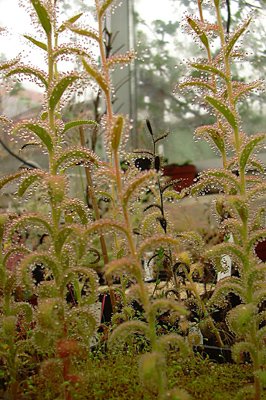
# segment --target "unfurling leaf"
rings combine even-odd
[[[135,320],[131,320],[133,321],[128,321],[118,326],[112,333],[109,339],[108,340],[108,344],[111,345],[117,340],[122,341],[126,341],[128,337],[132,335],[133,334],[139,334],[143,335],[147,337],[149,333],[149,330],[147,324],[143,322]]]
[[[72,74],[64,77],[55,85],[49,98],[49,106],[52,111],[54,111],[57,105],[66,89],[78,79],[81,78],[77,75]]]
[[[253,304],[249,303],[251,304],[240,304],[230,311],[227,317],[227,321],[232,331],[236,333],[239,336],[245,335],[251,330],[254,323],[255,316],[257,312],[257,307]]]
[[[158,299],[154,301],[151,305],[150,309],[150,313],[154,315],[155,318],[156,316],[156,314],[160,311],[168,311],[170,310],[176,312],[180,315],[185,315],[187,314],[187,310],[185,309],[183,305],[177,303],[177,302],[170,299],[165,299],[161,298],[163,299]]]
[[[44,43],[40,41],[39,41],[32,37],[27,35],[23,35],[23,36],[35,45],[43,50],[47,51],[47,45]]]
[[[48,35],[51,33],[52,27],[51,22],[48,11],[46,9],[42,2],[39,0],[30,0],[36,12],[40,22],[43,28],[47,35]]]
[[[107,264],[106,273],[107,276],[112,276],[112,274],[117,274],[122,272],[126,272],[130,273],[135,277],[139,279],[141,279],[141,267],[135,260],[128,257],[124,257],[116,260],[114,260]]]
[[[123,131],[124,123],[124,117],[121,115],[119,115],[115,117],[115,119],[114,124],[111,130],[111,146],[113,151],[117,151],[119,147]]]

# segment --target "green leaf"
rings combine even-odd
[[[49,235],[53,236],[53,232],[48,219],[43,218],[38,215],[32,214],[28,214],[30,215],[24,215],[16,219],[11,225],[8,232],[8,238],[11,238],[15,231],[22,229],[25,229],[25,227],[30,226],[41,226]]]
[[[226,74],[225,76],[224,72],[217,68],[211,65],[206,63],[207,64],[197,63],[191,63],[190,65],[194,68],[200,70],[200,71],[204,71],[208,73],[211,73],[220,77],[226,81],[228,80]]]
[[[38,47],[46,51],[47,51],[47,45],[44,43],[35,39],[32,37],[27,35],[23,35],[23,36],[34,44]]]
[[[29,172],[26,170],[22,170],[20,171],[15,173],[4,177],[0,179],[0,189],[1,189],[7,184]]]
[[[206,82],[198,80],[189,80],[191,81],[187,81],[178,85],[180,89],[191,86],[195,86],[200,87],[205,89],[210,90],[214,93],[216,92],[216,88],[212,86],[212,85]]]
[[[87,63],[84,58],[82,58],[82,62],[85,69],[91,77],[95,79],[95,80],[103,91],[106,93],[109,91],[109,86],[102,74],[94,67]]]
[[[129,200],[132,195],[138,191],[139,187],[143,186],[144,184],[148,185],[148,182],[153,178],[157,176],[157,174],[152,170],[151,170],[147,172],[143,172],[137,175],[130,183],[126,189],[123,194],[123,202],[124,206],[127,206]]]
[[[225,298],[231,293],[232,293],[239,296],[243,301],[245,301],[246,295],[246,291],[244,287],[243,288],[243,283],[241,279],[234,277],[227,277],[229,278],[224,278],[218,282],[216,286],[212,296],[209,302],[210,305],[217,304],[224,304]]]
[[[98,42],[99,42],[99,37],[96,31],[91,30],[87,30],[76,27],[70,24],[67,24],[67,28],[71,30],[73,32],[78,34],[82,36],[88,37],[94,39]]]
[[[40,0],[30,0],[38,16],[40,22],[43,28],[47,35],[48,35],[51,33],[52,27],[50,19],[48,12]]]
[[[85,57],[90,57],[88,53],[84,50],[80,48],[72,47],[58,47],[60,48],[56,48],[53,53],[53,58],[55,59],[61,55],[70,54],[72,54]]]
[[[44,176],[44,172],[43,171],[35,170],[30,172],[30,175],[26,176],[22,181],[20,184],[17,192],[19,197],[22,197],[26,191],[31,185]]]
[[[115,0],[105,0],[105,1],[101,6],[99,12],[99,17],[101,18],[104,14],[108,8],[113,2]]]
[[[14,68],[8,72],[5,76],[8,77],[18,74],[23,74],[27,75],[34,76],[40,80],[44,85],[47,89],[48,88],[48,84],[46,76],[43,72],[35,68],[33,68],[26,66],[19,66],[15,68]]]
[[[85,225],[88,223],[88,208],[84,206],[84,203],[77,199],[70,199],[63,203],[63,208],[66,213],[70,213],[72,214],[74,212],[78,215],[82,224]]]
[[[83,14],[84,13],[81,13],[77,14],[67,20],[58,28],[58,32],[63,32],[66,28],[68,24],[71,24],[76,22]]]
[[[243,172],[244,171],[248,162],[250,157],[256,148],[258,144],[264,140],[265,140],[266,136],[266,134],[259,134],[251,138],[241,151],[240,156],[240,168]]]
[[[65,124],[63,131],[63,133],[64,133],[70,129],[73,129],[71,128],[83,125],[97,125],[97,122],[92,120],[75,120],[77,121],[72,121]]]
[[[226,46],[225,53],[225,57],[229,57],[232,51],[234,46],[237,41],[248,27],[252,19],[250,17],[240,28],[235,31],[232,37],[228,42]]]
[[[210,126],[203,126],[196,129],[195,134],[200,136],[202,135],[206,135],[211,139],[222,154],[224,154],[225,150],[225,143],[223,133],[222,131],[214,127]]]
[[[91,151],[87,149],[79,148],[68,148],[64,153],[60,154],[55,163],[56,170],[60,169],[59,168],[63,171],[70,167],[77,165],[89,163],[93,164],[97,166],[99,162],[98,157]]]
[[[20,60],[16,59],[14,60],[13,60],[0,64],[0,71],[11,68],[12,67],[18,63],[19,61]]]
[[[234,130],[238,128],[237,118],[225,104],[219,100],[215,98],[210,96],[206,96],[205,99],[209,104],[225,117],[225,118],[232,127]]]
[[[177,239],[167,235],[155,235],[157,236],[152,236],[144,241],[140,246],[138,252],[141,255],[143,255],[150,249],[157,247],[161,247],[166,246],[168,249],[170,245],[174,250],[179,250],[180,244],[180,240]]]
[[[53,111],[54,111],[63,94],[68,87],[74,82],[81,77],[77,75],[68,75],[63,78],[57,83],[53,89],[49,99],[49,108]]]
[[[34,123],[18,123],[13,130],[14,133],[22,129],[27,129],[37,135],[41,141],[45,146],[47,149],[49,153],[53,150],[53,142],[52,138],[50,134],[46,129],[39,125]]]
[[[58,261],[53,257],[43,252],[34,252],[24,257],[20,264],[19,269],[22,275],[22,279],[24,284],[27,286],[31,286],[33,282],[32,283],[32,279],[31,272],[29,275],[28,270],[29,268],[37,263],[41,263],[48,267],[48,268],[52,273],[53,276],[55,280],[59,280],[60,274],[58,266]]]
[[[116,341],[120,340],[124,341],[133,334],[141,334],[147,337],[149,337],[149,332],[147,324],[143,322],[135,320],[131,320],[133,321],[128,321],[118,326],[112,333],[109,339],[108,340],[109,345],[113,344]]]
[[[128,235],[127,229],[126,229],[125,225],[110,219],[105,219],[103,218],[90,224],[88,229],[86,230],[85,234],[87,235],[91,235],[91,234],[100,232],[104,230],[108,230],[111,231],[116,230],[125,234],[126,235]]]
[[[187,21],[188,23],[194,31],[198,36],[201,41],[207,50],[209,48],[209,44],[208,39],[205,33],[202,29],[197,23],[197,22],[192,19],[189,17],[187,17]]]
[[[135,278],[140,279],[141,279],[141,266],[135,260],[130,258],[131,257],[124,257],[122,258],[116,259],[108,263],[106,269],[106,274],[107,276],[111,276],[114,274],[118,274],[126,272],[127,273],[131,273]]]

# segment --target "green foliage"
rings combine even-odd
[[[39,379],[46,378],[47,397],[67,400],[78,399],[83,382],[80,364],[88,362],[88,348],[97,328],[95,308],[97,304],[98,288],[96,270],[101,268],[108,285],[114,314],[110,328],[109,348],[122,340],[124,351],[141,336],[148,351],[139,358],[139,377],[147,391],[160,400],[191,398],[186,391],[169,385],[166,369],[170,350],[178,348],[178,356],[192,360],[189,344],[182,335],[190,328],[186,317],[190,315],[182,298],[183,294],[195,303],[199,329],[207,328],[220,346],[224,345],[219,331],[212,318],[216,306],[223,307],[231,293],[238,296],[242,303],[228,312],[225,323],[235,336],[233,355],[237,362],[248,351],[254,368],[254,400],[259,400],[262,388],[265,384],[265,314],[263,307],[265,300],[265,265],[257,260],[253,250],[258,242],[266,239],[266,232],[263,225],[264,208],[255,213],[251,210],[253,199],[264,195],[266,187],[262,164],[254,156],[265,138],[264,133],[248,137],[242,130],[238,109],[241,96],[260,86],[260,82],[242,84],[232,78],[232,65],[236,57],[235,46],[250,24],[249,19],[226,40],[219,2],[214,0],[216,23],[211,25],[202,16],[203,2],[198,2],[201,20],[187,16],[187,23],[202,45],[207,57],[188,64],[193,70],[190,78],[180,84],[181,90],[198,88],[205,106],[211,109],[213,124],[200,126],[195,133],[210,140],[222,157],[223,169],[204,171],[191,189],[176,193],[161,181],[161,158],[156,154],[156,146],[167,134],[155,135],[149,119],[146,123],[154,150],[136,152],[149,158],[149,171],[141,172],[136,168],[136,154],[126,156],[126,170],[121,169],[121,159],[124,153],[128,122],[125,116],[115,114],[111,72],[116,64],[128,64],[135,56],[134,52],[112,55],[105,54],[107,32],[102,23],[113,1],[95,2],[98,30],[78,26],[77,22],[83,13],[76,14],[57,27],[56,5],[38,0],[30,0],[40,27],[46,35],[44,42],[26,35],[31,43],[47,52],[46,72],[15,61],[3,64],[1,68],[5,77],[25,75],[41,81],[45,87],[43,111],[39,118],[14,124],[3,117],[1,122],[12,125],[10,131],[15,135],[24,136],[25,131],[36,136],[46,151],[49,170],[21,170],[0,180],[0,189],[18,180],[17,194],[20,198],[41,187],[38,213],[25,212],[21,215],[4,215],[0,222],[0,272],[1,280],[0,303],[0,362],[7,374],[5,398],[18,399],[22,391],[16,384],[21,366],[27,371],[27,357],[37,363],[34,370]],[[164,202],[167,198],[180,200],[188,194],[194,195],[215,189],[222,193],[216,203],[217,214],[221,227],[222,236],[232,236],[233,242],[226,241],[206,248],[203,238],[196,232],[175,233],[168,218]],[[89,79],[97,86],[105,101],[106,115],[97,126],[104,132],[106,156],[104,163],[93,151],[86,148],[83,129],[97,124],[88,116],[64,122],[62,106],[70,87],[79,80],[81,86]],[[174,292],[179,301],[166,297],[163,292],[156,298],[150,294],[145,283],[142,262],[148,258],[155,263],[155,268],[169,268],[174,286]],[[207,284],[203,282],[207,301],[200,295],[194,278],[203,279],[206,267],[224,273],[224,256],[230,257],[240,276],[224,278],[217,284],[212,295],[206,292]],[[69,187],[72,177],[66,170],[76,166],[84,168],[87,187],[83,192],[88,198],[86,203],[70,195]],[[68,54],[76,55],[84,71],[60,73],[59,56]],[[67,29],[84,40],[86,47],[58,46],[60,35]],[[178,332],[162,333],[166,326],[160,326],[160,318],[166,315],[178,322]],[[69,145],[67,131],[78,128],[81,145]],[[121,309],[113,293],[113,280],[118,277],[122,283],[118,292],[122,298]],[[99,48],[100,59],[96,60],[88,49],[92,39]],[[99,204],[103,197],[108,200],[107,216],[100,209]],[[132,299],[136,300],[142,309],[140,315],[135,313],[131,304]],[[211,42],[217,38],[220,42],[219,49],[214,53]],[[31,244],[31,234],[42,239],[42,243]],[[249,176],[250,167],[256,168],[258,176]],[[171,32],[176,29],[176,24],[164,27]],[[132,284],[127,294],[126,282]],[[155,57],[155,64],[160,65],[161,60]]]

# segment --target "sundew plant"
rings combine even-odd
[[[230,256],[237,268],[236,276],[225,278],[218,283],[209,304],[223,305],[230,293],[235,293],[242,303],[227,314],[227,321],[229,327],[236,337],[236,342],[233,348],[233,354],[236,361],[240,361],[244,354],[248,353],[254,365],[254,387],[250,390],[256,400],[261,397],[261,389],[265,382],[265,302],[266,298],[265,279],[265,264],[258,259],[255,253],[257,242],[265,240],[264,207],[255,206],[256,202],[265,195],[265,168],[256,156],[265,141],[265,133],[250,135],[242,130],[242,124],[238,114],[238,105],[242,97],[263,86],[261,81],[246,83],[233,80],[232,66],[235,61],[243,58],[245,54],[238,44],[253,21],[249,17],[230,34],[226,33],[222,19],[220,0],[214,0],[212,7],[216,18],[215,22],[209,23],[205,18],[204,2],[198,1],[199,13],[197,18],[187,17],[188,26],[205,52],[201,58],[188,63],[194,72],[193,77],[189,77],[177,86],[179,91],[193,88],[204,102],[214,121],[212,125],[202,126],[196,129],[197,136],[206,138],[222,158],[223,166],[222,170],[210,170],[202,173],[197,184],[192,189],[192,193],[206,192],[215,188],[220,193],[216,201],[216,210],[224,236],[232,236],[233,242],[224,242],[205,252],[204,256],[211,261],[218,270],[223,269],[222,259],[225,254]],[[211,43],[218,37],[221,49],[213,54]]]
[[[68,400],[87,397],[82,390],[87,375],[80,371],[80,363],[89,360],[91,340],[96,328],[95,305],[97,301],[98,269],[102,267],[110,294],[113,314],[120,311],[120,305],[115,295],[113,277],[127,278],[131,283],[124,309],[114,321],[123,320],[118,326],[111,327],[107,347],[130,341],[135,334],[142,335],[148,343],[148,351],[140,356],[139,367],[140,379],[146,389],[158,399],[189,399],[189,394],[178,388],[170,389],[166,377],[167,349],[178,349],[177,355],[191,356],[191,348],[181,331],[158,335],[157,316],[164,312],[175,313],[177,322],[185,318],[188,311],[180,301],[162,297],[152,298],[145,285],[142,263],[148,252],[168,254],[172,263],[182,265],[192,292],[219,345],[223,346],[220,334],[213,323],[210,312],[216,306],[223,306],[228,294],[233,293],[239,297],[241,304],[228,313],[226,322],[235,336],[234,359],[240,362],[242,356],[248,352],[254,367],[254,386],[247,389],[255,400],[259,400],[265,383],[265,265],[256,258],[254,248],[259,241],[266,239],[266,232],[263,225],[264,209],[257,209],[251,205],[265,193],[264,168],[254,155],[265,138],[265,134],[249,136],[242,130],[237,108],[242,96],[261,86],[261,82],[246,83],[233,81],[231,67],[233,62],[244,55],[238,47],[238,42],[251,23],[249,18],[229,36],[224,32],[220,0],[214,0],[212,6],[217,21],[208,24],[204,16],[204,2],[198,1],[199,17],[187,17],[188,26],[205,52],[204,58],[188,63],[195,73],[179,84],[177,90],[196,89],[212,113],[214,121],[212,125],[199,127],[195,133],[210,140],[219,152],[223,161],[223,169],[204,172],[189,192],[195,196],[214,188],[219,190],[216,203],[217,214],[223,221],[221,225],[224,235],[232,235],[233,242],[220,244],[206,251],[198,235],[190,233],[177,234],[166,227],[162,196],[180,199],[188,193],[187,189],[178,195],[170,191],[163,193],[160,187],[160,164],[155,152],[156,141],[149,121],[147,126],[153,138],[154,150],[154,164],[149,171],[141,171],[129,162],[125,171],[121,166],[123,160],[134,157],[126,153],[126,143],[130,133],[130,124],[126,116],[114,112],[112,70],[128,65],[136,55],[133,50],[122,54],[106,50],[106,20],[110,12],[115,12],[115,2],[111,0],[95,0],[96,28],[87,27],[81,12],[59,23],[60,3],[55,0],[25,0],[36,27],[36,36],[24,35],[28,41],[44,53],[47,69],[41,70],[26,64],[20,58],[1,64],[2,79],[28,77],[44,87],[45,93],[42,111],[36,118],[16,123],[1,115],[1,123],[10,135],[24,138],[27,144],[38,146],[47,155],[48,170],[23,168],[0,180],[0,187],[4,190],[7,185],[16,186],[16,195],[26,201],[33,191],[41,190],[42,202],[38,212],[19,215],[7,213],[1,215],[0,224],[1,256],[0,261],[1,319],[0,334],[1,338],[0,359],[7,399],[20,399],[24,386],[20,383],[26,373],[45,378],[45,398],[58,398]],[[202,258],[209,261],[219,272],[223,267],[221,261],[225,255],[229,255],[237,267],[238,275],[219,281],[207,307],[193,286],[193,259],[183,248],[189,239],[202,253]],[[63,107],[72,95],[87,87],[97,88],[104,104],[104,117],[98,122],[89,119],[65,121]],[[151,218],[150,234],[140,240],[135,234],[135,212],[148,190],[159,193],[159,200],[160,218]],[[84,167],[90,207],[70,194],[70,176],[68,170],[77,166]],[[94,128],[98,124],[104,133],[106,157],[104,161],[85,146],[84,129]],[[69,72],[60,71],[60,60],[72,57],[78,67]],[[100,215],[99,204],[101,198],[108,199],[109,209],[105,216]],[[79,136],[81,146],[71,146],[66,138],[71,134]],[[137,318],[130,300],[136,300],[142,308],[142,317]],[[40,245],[32,247],[29,234],[37,235],[42,239]],[[211,44],[216,37],[220,43],[219,51],[213,52]],[[76,37],[71,43],[63,41],[66,33]]]

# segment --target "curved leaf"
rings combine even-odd
[[[99,42],[99,37],[97,32],[93,30],[87,30],[77,27],[74,26],[70,24],[66,24],[67,28],[71,30],[71,31],[80,35],[83,36],[94,39],[98,42]]]
[[[101,72],[100,72],[93,66],[87,63],[83,57],[82,59],[82,63],[84,67],[87,72],[98,84],[102,90],[106,93],[109,91],[109,86]]]
[[[44,43],[40,41],[39,41],[32,37],[27,35],[23,35],[23,36],[35,45],[43,50],[47,51],[47,45]]]
[[[52,27],[50,19],[48,12],[40,0],[30,0],[38,16],[40,22],[43,28],[47,35],[48,35],[51,33]]]
[[[150,311],[148,311],[154,315],[154,318],[158,312],[163,310],[165,311],[169,311],[169,310],[177,312],[180,315],[186,315],[189,313],[188,312],[184,307],[183,305],[179,304],[175,301],[174,301],[170,299],[163,298],[153,301],[153,303],[151,304]]]
[[[77,21],[83,14],[84,13],[81,13],[77,14],[67,20],[58,28],[58,32],[62,32],[66,29],[68,24],[71,24]]]
[[[108,340],[108,343],[111,344],[116,341],[119,340],[125,341],[127,338],[133,334],[141,334],[147,337],[149,337],[149,332],[147,324],[143,322],[135,320],[131,320],[133,321],[129,321],[125,322],[117,327],[112,333]]]
[[[196,129],[195,132],[196,135],[206,135],[211,139],[222,154],[224,154],[225,150],[225,142],[223,132],[219,129],[215,127],[211,126],[203,126]]]
[[[85,231],[85,234],[89,235],[104,230],[116,230],[119,232],[124,233],[127,237],[128,233],[128,232],[125,225],[123,224],[110,219],[102,219],[90,224],[89,228]]]
[[[243,25],[235,31],[233,35],[228,42],[225,49],[225,57],[229,57],[232,51],[234,46],[237,41],[248,27],[252,19],[250,18],[248,19],[247,19]]]
[[[171,348],[174,347],[179,349],[182,356],[188,356],[191,352],[190,346],[189,345],[184,339],[182,336],[174,333],[170,333],[170,334],[163,335],[157,339],[157,344],[161,350],[163,352],[171,347]]]
[[[53,236],[53,232],[48,219],[43,218],[38,215],[32,214],[27,214],[29,215],[24,215],[16,219],[10,226],[8,231],[8,235],[9,239],[17,230],[24,229],[26,225],[27,227],[28,225],[35,226],[39,226],[43,227],[45,231],[49,233],[52,237]]]
[[[210,96],[206,96],[205,99],[209,104],[225,117],[225,118],[232,127],[233,129],[237,129],[238,127],[237,118],[225,104],[219,100],[215,98]]]
[[[53,89],[49,99],[49,106],[52,111],[54,111],[57,105],[66,89],[78,79],[81,77],[77,75],[72,74],[74,75],[68,75],[63,78],[57,83]]]
[[[51,272],[55,280],[59,280],[60,276],[60,271],[58,267],[58,261],[53,257],[43,252],[34,252],[24,257],[19,266],[19,270],[22,276],[22,280],[25,285],[27,286],[31,286],[33,282],[31,274],[28,273],[28,268],[29,268],[37,263],[41,263],[48,268]]]
[[[0,71],[11,68],[12,67],[18,63],[19,62],[19,58],[15,59],[14,59],[0,64]]]
[[[89,163],[97,166],[99,161],[97,156],[91,151],[87,149],[81,148],[68,148],[64,153],[60,154],[55,163],[56,170],[60,169],[59,168],[63,171],[68,168],[77,165]]]
[[[227,81],[227,77],[224,72],[217,68],[212,65],[208,64],[196,63],[191,63],[190,65],[194,68],[204,72],[211,73],[220,77],[226,81]]]
[[[20,184],[17,192],[19,197],[22,197],[28,188],[34,183],[38,180],[42,178],[45,174],[43,171],[39,170],[33,170],[35,171],[31,171],[30,175],[27,176],[23,178],[21,183]]]
[[[205,33],[196,21],[189,17],[187,17],[187,21],[190,26],[198,36],[201,41],[207,50],[208,48],[209,50],[209,44],[207,36]]]
[[[13,132],[15,133],[20,130],[23,129],[27,129],[37,135],[38,137],[45,146],[47,149],[49,153],[53,150],[53,141],[51,136],[49,132],[44,128],[42,126],[35,123],[19,123],[14,127]]]
[[[240,162],[239,162],[241,170],[245,170],[245,168],[248,162],[250,157],[256,148],[256,146],[266,138],[266,134],[259,134],[251,138],[241,151],[240,156]]]
[[[62,204],[63,210],[64,208],[65,213],[71,213],[69,214],[75,213],[77,214],[82,224],[85,225],[87,224],[89,220],[88,215],[88,211],[87,207],[85,207],[84,203],[77,199],[69,199]]]
[[[241,279],[233,277],[228,277],[230,278],[224,278],[218,282],[211,298],[209,301],[209,305],[213,305],[214,304],[219,305],[223,305],[225,301],[226,296],[230,294],[231,293],[233,293],[238,296],[245,302],[246,298],[246,290]]]
[[[216,88],[210,84],[206,82],[200,80],[192,79],[178,85],[179,88],[182,89],[191,86],[193,87],[194,86],[206,89],[211,91],[214,93],[216,93]]]
[[[157,235],[149,238],[144,241],[140,246],[138,252],[141,256],[142,255],[151,248],[154,248],[154,246],[159,247],[166,246],[168,247],[169,245],[175,248],[179,249],[180,245],[180,240],[177,239],[170,236],[164,235]]]
[[[28,170],[26,168],[25,170],[21,170],[15,173],[4,177],[0,179],[0,189],[1,189],[7,184],[11,182],[16,179],[17,179],[23,175],[27,174],[28,172]]]
[[[67,122],[64,127],[63,132],[64,133],[70,129],[71,129],[78,126],[85,125],[97,125],[97,122],[93,120],[77,120],[75,121]]]
[[[89,57],[89,54],[84,50],[80,48],[76,47],[68,47],[62,46],[57,48],[56,48],[53,53],[53,58],[55,59],[61,55],[73,54],[76,55],[85,57]]]
[[[104,14],[108,8],[114,1],[115,0],[105,0],[101,6],[99,10],[99,18],[101,18]]]
[[[108,276],[112,276],[110,275],[119,273],[117,274],[124,272],[129,272],[135,277],[138,279],[141,279],[142,271],[140,264],[136,262],[137,261],[129,257],[124,257],[119,259],[115,260],[112,261],[107,264],[106,271],[106,275]]]
[[[34,76],[40,80],[44,85],[47,89],[48,88],[48,84],[46,75],[40,70],[36,68],[34,68],[27,66],[19,66],[15,68],[14,68],[7,73],[6,76],[7,77],[18,74],[23,74],[27,75]]]
[[[143,172],[137,175],[131,182],[124,192],[123,195],[123,202],[124,206],[127,206],[129,200],[132,195],[137,191],[139,187],[146,183],[147,185],[149,180],[157,176],[156,172],[153,170],[151,170],[147,172]]]

